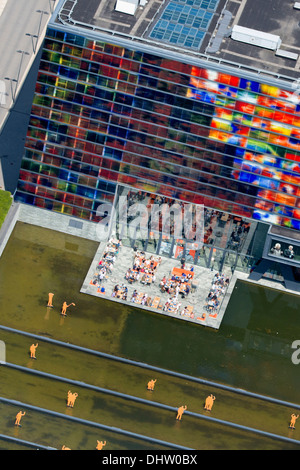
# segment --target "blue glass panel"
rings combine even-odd
[[[150,34],[150,38],[159,40],[163,42],[174,44],[193,49],[199,49],[219,1],[220,0],[171,0],[166,6],[160,18],[154,26]],[[171,34],[172,30],[175,32]]]

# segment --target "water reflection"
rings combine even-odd
[[[45,320],[49,320],[50,318],[50,314],[52,309],[49,307],[47,307],[45,317],[44,316]]]

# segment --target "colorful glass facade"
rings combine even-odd
[[[48,27],[38,76],[16,197],[20,201],[90,220],[97,220],[96,212],[100,202],[113,202],[117,185],[122,184],[237,215],[300,230],[300,102],[298,96],[286,90],[237,76],[237,72],[230,74],[215,71],[160,56],[159,48],[156,55],[69,33]]]

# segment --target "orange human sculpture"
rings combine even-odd
[[[36,359],[35,353],[38,346],[38,342],[35,346],[33,343],[30,347],[30,358]]]
[[[210,395],[206,398],[205,403],[204,409],[210,411],[211,411],[213,405],[215,400],[215,396],[213,396],[212,394]]]
[[[67,394],[67,406],[69,407],[70,406],[71,398],[72,394],[70,390],[69,390]]]
[[[19,411],[16,416],[15,423],[16,426],[21,426],[20,423],[22,416],[23,416],[27,413],[25,412]]]
[[[75,303],[70,303],[68,306],[66,300],[63,304],[62,308],[61,315],[66,316],[66,314],[67,308],[71,306],[71,305],[75,306]]]
[[[291,421],[289,427],[293,429],[295,429],[296,420],[299,418],[299,415],[292,414],[291,417]]]
[[[64,445],[63,445],[61,450],[72,450],[69,448]]]
[[[178,408],[177,413],[176,419],[181,420],[182,416],[184,412],[187,408],[186,404],[185,406],[182,406]]]
[[[54,294],[53,293],[49,293],[48,296],[48,302],[47,307],[53,307],[53,304],[52,303]]]
[[[72,395],[71,402],[70,406],[73,407],[75,403],[76,398],[78,397],[78,393],[73,393]]]
[[[106,441],[102,442],[104,441],[101,441],[97,440],[97,444],[96,449],[98,450],[102,450],[105,445],[106,445]]]
[[[70,389],[68,392],[67,399],[67,406],[70,407],[74,407],[74,405],[75,401],[78,396],[78,393],[71,393]]]
[[[147,389],[153,391],[154,389],[155,384],[157,380],[158,379],[153,380],[155,379],[151,379],[148,383],[147,385]]]

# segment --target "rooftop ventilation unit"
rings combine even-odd
[[[252,45],[258,46],[264,48],[273,50],[277,50],[281,44],[281,40],[279,36],[252,29],[247,28],[236,25],[232,27],[231,37],[232,39]]]
[[[139,4],[139,0],[117,0],[115,8],[116,11],[124,13],[131,15],[134,15],[137,9]]]

